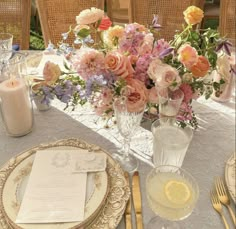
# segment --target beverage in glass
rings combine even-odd
[[[191,214],[194,208],[198,198],[199,194],[199,189],[197,184],[194,178],[186,171],[178,167],[172,166],[160,166],[153,169],[148,175],[146,179],[146,189],[148,204],[155,214],[159,216],[152,219],[148,224],[148,228],[156,228],[154,229],[163,228],[183,228],[179,227],[180,223],[174,222],[175,221],[183,220]],[[184,224],[181,222],[181,226]]]
[[[163,124],[160,120],[156,120],[152,125],[153,141],[153,161],[155,166],[166,165],[172,165],[176,166],[181,167],[189,145],[191,141],[193,133],[192,129],[188,125],[184,128],[178,126],[178,125],[171,121],[171,125],[167,124]]]

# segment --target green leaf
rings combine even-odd
[[[90,35],[91,31],[88,29],[84,28],[80,30],[79,31],[77,34],[79,37],[84,38],[85,38]]]

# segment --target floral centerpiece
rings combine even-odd
[[[66,33],[62,34],[64,40],[59,45],[58,52],[64,54],[69,60],[71,64],[67,74],[54,70],[58,67],[48,63],[45,67],[45,80],[36,84],[35,93],[44,96],[43,102],[47,103],[49,99],[57,98],[69,105],[83,104],[87,101],[91,103],[96,113],[104,117],[112,117],[113,113],[112,105],[115,98],[122,96],[127,99],[128,111],[136,111],[146,103],[148,113],[158,114],[158,87],[167,87],[171,90],[179,88],[184,92],[184,98],[177,119],[182,126],[189,122],[193,127],[197,127],[197,122],[191,104],[192,100],[202,96],[208,99],[213,92],[220,96],[220,89],[225,80],[223,74],[220,80],[214,82],[211,76],[211,72],[216,69],[219,50],[223,51],[224,55],[230,56],[230,43],[225,39],[220,37],[219,33],[213,29],[198,30],[196,25],[200,23],[203,17],[203,11],[195,6],[190,6],[183,13],[186,24],[169,42],[158,38],[161,27],[158,23],[158,17],[154,16],[153,22],[148,28],[137,23],[128,24],[123,27],[118,25],[112,26],[112,23],[102,10],[93,8],[82,11],[76,18],[77,26]],[[67,35],[72,32],[75,34],[75,43],[81,45],[80,49],[75,50],[66,43]]]

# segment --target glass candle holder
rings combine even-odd
[[[32,131],[33,123],[33,112],[32,103],[30,98],[29,87],[25,79],[26,73],[25,56],[20,53],[14,53],[14,55],[8,62],[4,70],[1,74],[5,75],[7,79],[0,83],[0,108],[1,114],[7,133],[11,136],[22,136],[27,134]]]

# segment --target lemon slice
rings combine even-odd
[[[191,195],[191,192],[189,188],[184,182],[178,181],[172,181],[174,180],[167,182],[164,188],[165,190],[165,194],[168,200],[171,202],[179,205],[184,204],[188,201]]]

